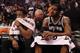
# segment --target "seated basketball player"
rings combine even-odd
[[[56,4],[52,5],[52,6],[48,8],[48,17],[44,19],[43,23],[43,27],[44,31],[43,30],[42,36],[39,36],[35,37],[34,43],[35,42],[39,45],[47,45],[50,47],[44,47],[43,51],[44,50],[46,51],[44,53],[48,53],[52,51],[47,52],[47,50],[51,50],[50,49],[53,51],[57,51],[54,53],[68,53],[69,49],[68,51],[68,46],[70,50],[71,49],[75,47],[75,46],[72,42],[70,38],[71,34],[70,22],[69,17],[67,17],[63,15],[60,13],[60,9],[58,5]],[[42,51],[40,47],[37,47],[36,52],[37,53],[42,53]],[[61,45],[59,46],[54,47],[53,45]],[[53,47],[55,48],[53,50],[52,46]],[[33,45],[34,44],[30,45],[33,46]],[[59,49],[56,49],[57,48]]]
[[[30,45],[33,40],[33,36],[32,35],[34,31],[35,27],[35,23],[33,19],[31,18],[29,18],[25,17],[26,13],[25,15],[26,11],[23,9],[20,9],[16,10],[17,17],[16,20],[13,21],[12,26],[10,29],[10,40],[12,40],[12,45],[14,49],[20,49],[18,51],[14,51],[15,53],[19,53],[17,52],[22,53],[32,53],[32,47],[31,49]],[[17,39],[13,37],[13,35],[16,36],[17,35],[19,40],[17,42]]]

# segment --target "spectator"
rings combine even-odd
[[[35,12],[34,18],[36,27],[35,26],[35,30],[34,37],[39,36],[41,36],[42,31],[43,33],[42,23],[43,25],[44,14],[42,10],[41,9],[37,9]],[[38,46],[36,44],[35,49],[36,50]],[[36,53],[36,51],[34,52]]]
[[[42,32],[42,25],[44,17],[44,14],[42,10],[41,9],[37,9],[35,12],[34,18],[36,27],[36,31],[37,35]]]

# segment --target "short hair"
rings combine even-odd
[[[22,11],[22,12],[25,16],[27,13],[27,11],[23,8],[19,8],[15,11]]]
[[[61,10],[61,8],[59,4],[54,4],[48,8],[48,11],[54,8],[55,5],[57,7],[57,11],[60,12]]]
[[[42,15],[43,13],[44,12],[40,9],[37,9],[35,12],[35,16],[41,13]]]

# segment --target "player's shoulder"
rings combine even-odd
[[[69,17],[67,16],[63,16],[64,19],[69,19]]]
[[[34,19],[26,17],[24,19],[31,21],[34,21]]]
[[[50,18],[51,17],[46,17],[45,16],[44,21],[48,21]]]

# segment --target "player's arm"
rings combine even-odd
[[[71,26],[69,17],[65,17],[64,20],[64,33],[68,34],[66,35],[71,35]]]

